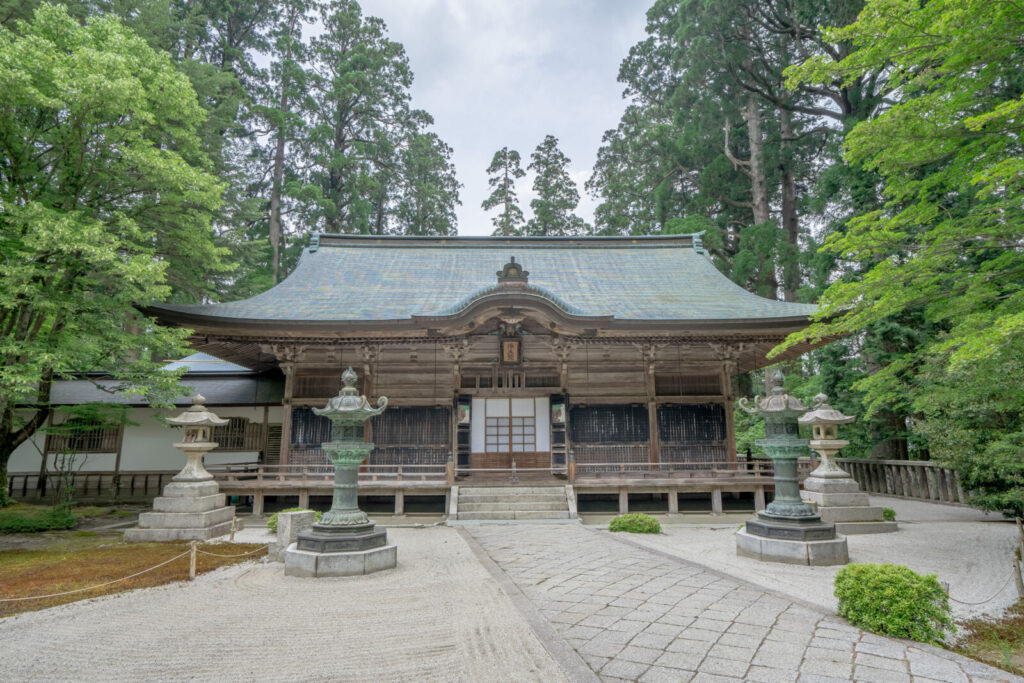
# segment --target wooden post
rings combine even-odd
[[[233,514],[231,527],[229,539],[230,542],[234,542],[235,535],[237,528],[237,516]]]
[[[454,484],[455,478],[455,471],[453,453],[452,451],[449,451],[448,456],[446,463],[446,481],[450,487],[450,485]]]
[[[189,580],[194,580],[196,575],[197,547],[197,541],[194,540],[190,542],[190,557],[189,576]]]
[[[628,489],[625,487],[621,487],[619,490],[619,514],[625,514],[629,512]]]
[[[298,497],[298,506],[305,509],[309,508],[309,488],[304,488],[299,490]]]
[[[394,502],[394,515],[398,516],[404,514],[404,491],[400,490],[396,490]]]
[[[679,514],[679,509],[678,490],[674,489],[667,492],[668,500],[668,512],[671,514]]]
[[[257,491],[253,493],[252,515],[262,515],[264,507],[264,493],[261,491]]]
[[[576,463],[574,453],[571,449],[568,452],[568,478],[570,484],[574,484],[576,479]]]
[[[759,511],[764,510],[766,506],[765,499],[765,490],[764,486],[758,486],[755,490],[754,495],[755,507],[755,511]]]
[[[280,446],[279,465],[287,465],[289,462],[290,444],[292,427],[292,406],[289,399],[285,399],[285,402],[282,407],[281,442]]]
[[[711,495],[712,515],[721,515],[723,511],[722,496],[722,490],[716,487],[712,489]]]

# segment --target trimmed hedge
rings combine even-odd
[[[840,570],[835,577],[835,595],[839,600],[838,613],[856,626],[875,633],[933,644],[941,642],[947,631],[955,632],[956,628],[951,617],[948,596],[933,574],[921,576],[901,564],[850,564]]]
[[[652,516],[642,513],[629,513],[614,518],[609,524],[609,530],[615,532],[621,531],[635,533],[661,533],[661,529],[660,522]]]
[[[285,509],[275,513],[268,519],[266,525],[272,532],[276,533],[278,524],[278,515],[283,512],[290,512],[309,511],[309,508],[294,507],[292,508]],[[315,511],[315,517],[316,521],[320,521],[322,517],[322,512],[318,511]]]
[[[77,519],[66,506],[46,509],[19,509],[16,505],[0,511],[0,533],[31,533],[44,531],[69,529],[75,526]]]

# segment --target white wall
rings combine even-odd
[[[181,429],[167,426],[157,420],[157,415],[174,416],[181,413],[181,408],[159,411],[149,408],[133,408],[129,414],[129,420],[138,424],[126,426],[124,431],[120,470],[125,471],[152,470],[178,470],[184,465],[185,455],[172,445],[180,439]],[[8,472],[38,472],[40,465],[40,452],[46,437],[38,432],[33,438],[40,451],[28,442],[21,445],[12,456],[8,465]],[[246,417],[255,422],[263,422],[263,407],[240,406],[211,408],[221,418],[236,417]],[[258,456],[257,452],[240,452],[209,453],[204,460],[207,465],[230,463],[255,462]],[[84,454],[78,457],[85,459],[81,471],[113,471],[115,464],[116,454]],[[280,424],[282,417],[282,407],[270,406],[268,413],[268,424]]]

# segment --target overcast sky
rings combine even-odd
[[[506,145],[520,152],[525,170],[530,154],[548,133],[558,137],[561,149],[572,161],[570,169],[582,197],[578,214],[592,222],[594,205],[582,186],[590,176],[603,131],[615,127],[625,106],[617,76],[619,65],[631,46],[644,38],[645,12],[654,0],[360,0],[365,14],[384,19],[391,39],[404,44],[415,78],[412,89],[412,106],[428,111],[435,119],[435,132],[454,149],[454,161],[460,183],[462,205],[458,211],[458,230],[461,235],[483,235],[492,233],[491,216],[479,206],[489,193],[486,170],[495,151]],[[520,205],[529,218],[530,175],[518,185]]]

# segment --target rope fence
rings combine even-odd
[[[89,591],[108,586],[137,577],[160,568],[186,556],[190,556],[189,580],[193,580],[196,575],[196,557],[198,553],[214,557],[230,559],[244,557],[261,552],[265,552],[269,549],[269,545],[261,547],[247,553],[228,555],[213,553],[199,549],[196,541],[191,541],[189,550],[184,552],[156,565],[127,576],[92,586],[51,594],[14,598],[0,598],[0,603],[4,603],[53,598]]]

